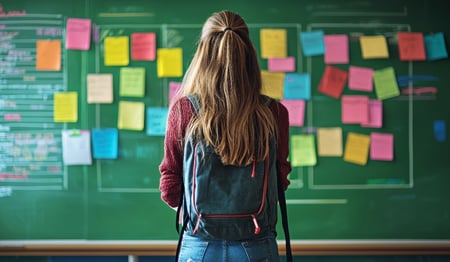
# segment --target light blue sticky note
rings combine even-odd
[[[324,35],[323,31],[310,31],[308,32],[301,32],[300,35],[300,40],[304,56],[305,55],[306,56],[323,55],[325,52]]]
[[[146,120],[147,126],[146,130],[146,134],[150,136],[164,136],[166,131],[166,125],[168,113],[168,108],[166,107],[148,107],[147,109]]]
[[[311,96],[311,79],[309,74],[305,73],[286,73],[285,75],[283,95],[285,99],[294,99],[309,100]]]
[[[424,38],[427,60],[432,61],[432,60],[436,60],[448,58],[448,55],[445,42],[443,33],[441,32],[439,33],[438,33],[427,35]]]
[[[100,159],[117,159],[118,155],[118,130],[115,128],[94,128],[92,130],[93,158]]]
[[[444,142],[446,139],[446,122],[443,120],[435,120],[434,123],[434,131],[435,139],[439,142]]]

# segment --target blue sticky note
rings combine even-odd
[[[146,134],[150,136],[164,136],[166,131],[166,125],[168,113],[168,108],[166,107],[148,107],[147,109],[146,120],[147,126],[146,130]]]
[[[93,158],[100,159],[117,159],[118,155],[118,130],[115,128],[94,128],[92,130]]]
[[[301,32],[300,36],[300,40],[304,56],[305,55],[306,56],[323,55],[325,52],[324,35],[323,31],[310,31],[308,32]]]
[[[448,58],[448,55],[445,42],[443,33],[441,32],[439,33],[438,33],[427,35],[424,38],[426,52],[427,60],[432,61],[432,60],[436,60]]]
[[[446,139],[446,124],[444,120],[435,120],[434,125],[434,131],[435,139],[439,142],[444,142]]]
[[[283,95],[285,99],[298,100],[296,99],[305,100],[309,100],[311,96],[311,79],[309,74],[305,73],[286,73],[284,81],[284,88]]]

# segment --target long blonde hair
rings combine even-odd
[[[239,165],[246,165],[255,160],[262,160],[269,154],[269,139],[277,136],[277,126],[273,114],[261,93],[262,86],[261,73],[255,49],[250,39],[248,28],[242,17],[235,13],[228,11],[220,11],[210,16],[204,24],[198,46],[190,65],[183,79],[183,95],[193,94],[198,98],[200,106],[200,113],[191,123],[189,127],[190,133],[198,139],[203,139],[214,148],[224,164]]]

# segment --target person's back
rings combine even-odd
[[[288,141],[289,131],[288,114],[286,108],[278,102],[267,103],[267,99],[261,95],[261,74],[256,53],[249,36],[248,27],[240,16],[232,12],[224,11],[213,14],[205,23],[197,50],[183,80],[183,94],[170,106],[165,143],[165,155],[160,167],[161,177],[160,186],[162,199],[171,207],[177,207],[179,203],[176,198],[181,196],[183,181],[183,170],[187,169],[185,160],[183,164],[184,147],[182,141],[188,138],[194,141],[201,141],[213,150],[223,166],[244,167],[256,162],[272,161],[273,176],[279,175],[286,190],[288,183],[287,176],[291,169],[288,160]],[[269,229],[260,234],[244,239],[206,237],[197,235],[189,228],[184,234],[179,257],[180,261],[279,261],[278,252],[275,236],[276,216],[277,208],[271,208],[268,216],[272,216]],[[186,95],[195,96],[198,101],[198,110],[194,109]],[[274,194],[263,195],[271,203],[277,203]],[[271,184],[276,183],[276,177],[268,180]],[[271,150],[276,144],[276,148],[269,158]],[[198,195],[206,192],[197,191]],[[213,190],[208,194],[214,194]]]

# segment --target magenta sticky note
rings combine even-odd
[[[170,82],[169,83],[169,102],[172,101],[176,94],[180,91],[182,83],[180,82],[176,82],[172,81]]]
[[[349,66],[349,75],[348,86],[350,90],[354,90],[370,92],[373,91],[373,76],[374,70],[371,68],[362,67],[354,66]]]
[[[394,138],[393,134],[372,132],[370,135],[370,159],[375,160],[388,161],[392,161],[394,157]]]
[[[368,122],[369,116],[369,100],[368,96],[354,95],[344,95],[341,99],[341,115],[342,123],[349,124],[359,124]]]
[[[66,26],[66,49],[89,50],[90,46],[91,34],[91,25],[92,23],[90,19],[68,18]]]
[[[383,119],[382,114],[383,116],[383,106],[382,101],[374,99],[369,100],[369,117],[367,122],[362,122],[361,125],[363,127],[380,128],[382,127]]]
[[[285,106],[289,113],[289,125],[292,126],[303,126],[304,124],[305,105],[305,101],[303,100],[289,100],[283,99],[282,98],[281,103]]]
[[[295,70],[295,58],[293,57],[288,57],[284,58],[268,58],[268,71],[275,72],[294,72]]]
[[[325,48],[325,52],[324,59],[326,64],[349,64],[349,43],[348,36],[344,34],[337,34],[335,35],[325,35],[324,38]]]

